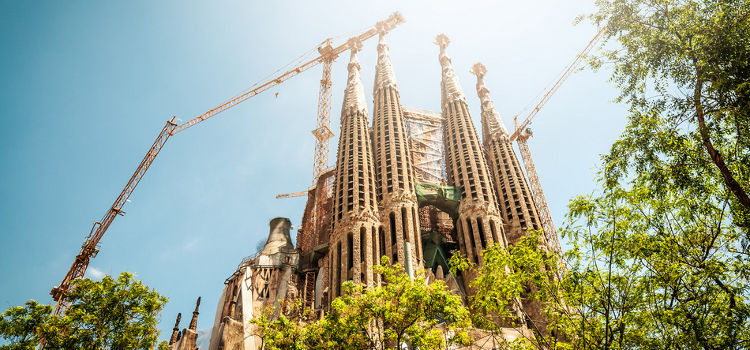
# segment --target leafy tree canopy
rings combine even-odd
[[[597,0],[598,11],[587,18],[607,28],[603,40],[610,42],[600,55],[592,61],[594,67],[607,66],[613,68],[612,80],[620,90],[619,101],[630,105],[627,128],[604,159],[603,184],[608,191],[628,180],[634,180],[660,194],[677,190],[685,197],[699,198],[718,208],[728,206],[724,219],[743,229],[746,234],[750,228],[750,200],[747,195],[750,184],[750,0]]]
[[[0,336],[9,343],[0,347],[0,349],[34,349],[42,339],[47,349],[152,349],[158,340],[158,316],[167,299],[155,291],[135,280],[133,274],[124,272],[115,280],[107,275],[99,281],[84,279],[74,280],[68,298],[70,304],[63,317],[52,315],[52,306],[40,304],[33,300],[28,301],[24,306],[11,307],[0,316]]]
[[[572,200],[564,233],[571,239],[574,248],[568,254],[572,269],[560,282],[566,304],[575,312],[569,327],[572,347],[585,348],[733,349],[750,347],[749,267],[750,205],[747,193],[750,183],[750,4],[747,0],[715,1],[671,0],[598,0],[598,10],[587,18],[606,27],[604,50],[592,62],[594,67],[612,67],[612,80],[620,90],[619,101],[629,104],[628,122],[622,134],[603,158],[598,180],[601,188],[595,193]]]
[[[400,344],[408,344],[410,348],[433,349],[445,349],[452,344],[470,344],[467,328],[471,325],[468,311],[463,305],[460,297],[451,293],[441,281],[436,281],[428,285],[423,275],[419,275],[412,281],[399,264],[390,265],[387,257],[383,257],[382,265],[374,266],[375,272],[382,277],[383,285],[364,288],[351,282],[345,282],[342,287],[343,295],[332,302],[329,312],[320,320],[309,323],[307,316],[297,301],[291,312],[283,313],[276,318],[272,317],[274,310],[269,310],[259,317],[252,320],[263,343],[263,349],[398,349]]]

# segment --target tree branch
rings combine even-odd
[[[742,187],[734,178],[726,165],[723,157],[714,147],[709,135],[705,120],[705,114],[700,98],[703,85],[700,69],[694,59],[693,61],[696,71],[696,83],[694,91],[694,99],[693,101],[699,126],[699,131],[704,145],[711,159],[719,170],[723,178],[726,187],[738,200],[746,209],[750,209],[750,198]]]

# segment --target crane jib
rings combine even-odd
[[[332,61],[340,53],[348,49],[348,44],[342,44],[334,49],[328,55],[321,55],[290,70],[268,81],[256,88],[231,99],[201,115],[179,125],[174,122],[174,117],[168,121],[133,174],[125,187],[102,219],[94,225],[72,265],[60,284],[52,289],[50,293],[57,303],[53,311],[54,315],[63,315],[69,303],[65,298],[71,281],[84,276],[90,259],[98,253],[98,246],[99,242],[116,216],[123,214],[122,208],[168,139],[174,135],[224,111],[285,81],[319,64],[328,60]],[[400,14],[394,13],[387,19],[375,25],[381,29],[387,31],[403,21]],[[356,38],[363,41],[372,37],[377,33],[377,29],[370,29]]]

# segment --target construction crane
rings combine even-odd
[[[342,45],[336,48],[331,48],[330,39],[327,39],[319,49],[323,62],[323,72],[320,85],[316,126],[312,131],[316,141],[315,146],[312,185],[315,186],[316,182],[320,175],[328,168],[329,156],[329,141],[334,135],[330,128],[330,118],[332,89],[331,75],[332,63],[338,56],[341,53],[347,49],[346,45]],[[403,22],[402,16],[396,11],[386,20],[377,23],[375,27],[360,35],[358,39],[362,42],[373,37],[379,30],[388,31],[392,30],[395,26]],[[279,194],[275,196],[276,199],[299,197],[307,194],[309,190],[291,193]]]
[[[175,123],[175,117],[169,120],[163,128],[124,188],[102,219],[94,223],[71,267],[59,285],[53,288],[50,293],[57,303],[53,311],[54,315],[63,315],[69,304],[66,295],[70,287],[70,281],[84,277],[90,260],[99,253],[99,242],[117,215],[124,215],[122,208],[162,148],[171,137],[261,93],[268,90],[305,71],[322,63],[324,67],[319,98],[318,118],[314,134],[316,138],[314,175],[315,179],[328,163],[328,141],[333,135],[330,129],[331,66],[333,61],[343,52],[348,49],[348,44],[343,44],[334,48],[329,37],[318,48],[319,56],[274,77],[262,84],[232,98],[205,113],[179,125]],[[403,21],[402,16],[396,11],[390,17],[356,37],[362,42],[377,35],[379,29],[388,31]]]
[[[292,193],[278,194],[274,197],[277,199],[286,198],[290,198],[302,196],[308,193],[309,191],[307,190],[302,191]]]
[[[541,217],[542,225],[547,239],[552,248],[562,255],[562,251],[557,233],[553,223],[548,205],[537,174],[528,144],[528,138],[533,135],[529,127],[530,123],[540,110],[547,102],[595,45],[601,37],[607,28],[603,27],[595,36],[567,67],[562,74],[550,89],[545,92],[541,99],[522,122],[519,125],[517,114],[514,118],[515,126],[515,130],[510,137],[511,141],[516,140],[523,160],[533,200]],[[565,269],[564,260],[560,259],[562,263],[562,268]]]

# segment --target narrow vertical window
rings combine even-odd
[[[342,246],[340,241],[337,245],[337,252],[333,272],[334,275],[333,278],[335,282],[335,290],[336,292],[334,297],[340,296],[341,292],[341,266]]]
[[[477,221],[478,231],[482,247],[482,249],[486,249],[487,247],[486,236],[485,238],[483,224],[481,218],[478,218]]]
[[[410,242],[410,237],[408,233],[409,232],[408,227],[408,218],[407,214],[406,209],[407,208],[403,207],[401,209],[401,218],[402,224],[403,236],[404,242]]]
[[[470,250],[474,259],[475,263],[479,263],[478,258],[478,253],[480,253],[476,251],[476,242],[475,240],[473,228],[470,219],[466,218],[465,222],[468,228],[468,233],[470,241],[470,246],[471,244]]]
[[[490,227],[492,236],[494,241],[497,243],[501,242],[497,234],[496,225],[494,220],[491,220],[490,223]]]
[[[347,265],[346,275],[347,280],[351,279],[349,278],[351,272],[350,272],[353,267],[353,237],[352,233],[348,233],[347,238]]]
[[[417,256],[421,261],[423,254],[421,244],[421,233],[418,227],[417,220],[416,207],[412,207],[412,221],[414,229],[415,241],[416,248],[417,252]]]
[[[365,261],[366,241],[366,229],[365,227],[361,227],[360,232],[360,264]]]
[[[397,240],[396,233],[396,224],[395,213],[391,212],[389,215],[390,223],[390,232],[391,240],[390,244],[391,248],[394,251],[391,253],[395,253],[394,246],[395,248]],[[396,261],[396,259],[394,259],[394,264]],[[396,256],[396,253],[392,255]]]
[[[380,226],[378,230],[379,234],[379,239],[378,239],[380,246],[378,256],[376,260],[376,264],[380,264],[380,258],[383,256],[387,256],[386,249],[385,236],[384,231],[382,226]]]
[[[372,244],[372,262],[371,260],[372,265],[376,265],[378,263],[377,260],[378,254],[377,250],[378,246],[378,238],[376,228],[373,226],[371,229],[371,234],[370,236]]]

